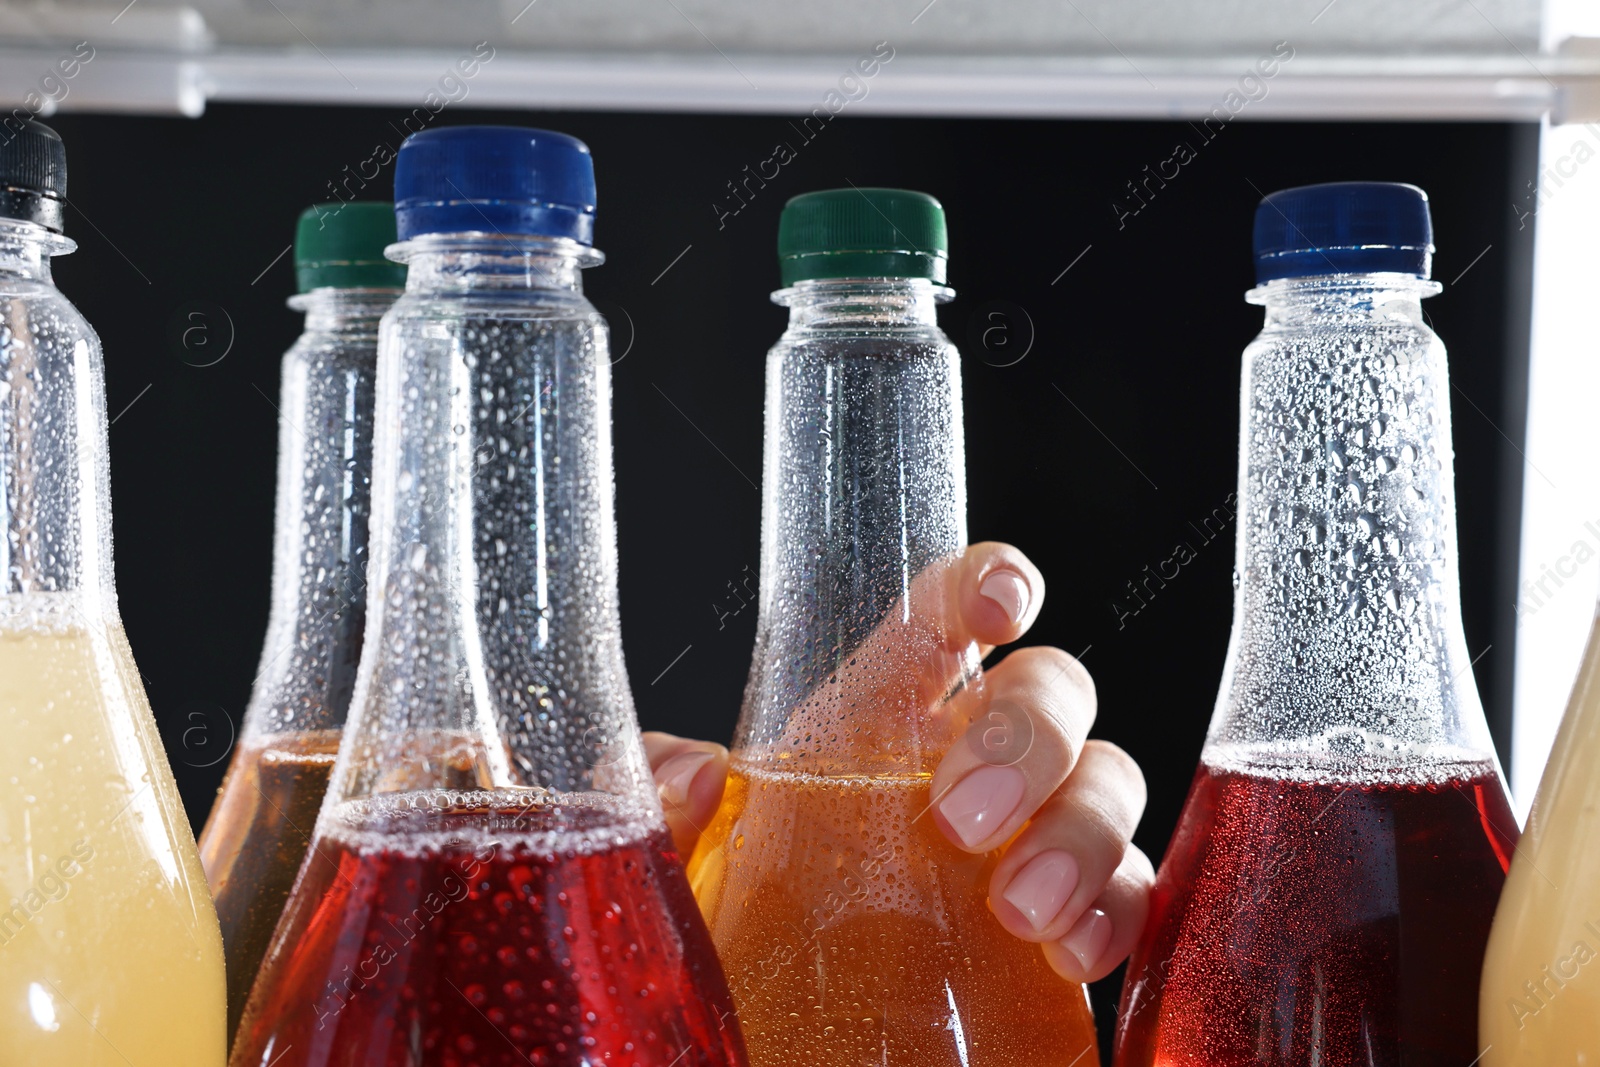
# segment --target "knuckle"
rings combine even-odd
[[[1119,792],[1127,799],[1136,819],[1142,813],[1147,801],[1147,784],[1141,768],[1135,759],[1123,749],[1114,743],[1098,739],[1091,739],[1085,743],[1085,757],[1105,767],[1107,775],[1119,785]]]
[[[642,734],[641,738],[647,761],[653,772],[662,760],[670,740],[667,735],[651,731],[647,731]]]
[[[1018,551],[1008,543],[996,541],[983,541],[970,544],[967,548],[965,554],[971,560],[981,560],[996,556],[1001,556]]]
[[[1119,868],[1118,876],[1126,879],[1141,891],[1149,888],[1155,882],[1155,871],[1152,862],[1144,851],[1136,845],[1130,844],[1126,850]]]
[[[1060,649],[1046,646],[1037,646],[1017,651],[1013,656],[1022,658],[1020,664],[1029,678],[1039,709],[1059,731],[1071,741],[1074,750],[1079,749],[1095,718],[1097,705],[1094,684],[1088,673],[1076,659]]]
[[[1123,815],[1102,798],[1075,791],[1053,798],[1046,818],[1056,826],[1057,832],[1076,842],[1074,851],[1088,861],[1091,868],[1100,872],[1101,881],[1109,881],[1120,868],[1126,854],[1132,846]]]

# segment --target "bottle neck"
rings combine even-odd
[[[51,258],[56,255],[69,253],[77,248],[74,241],[32,222],[0,218],[0,276],[52,285]]]
[[[509,294],[536,292],[582,294],[582,269],[601,264],[605,257],[597,250],[565,238],[509,237],[481,234],[429,234],[391,246],[390,257],[408,265],[406,288],[407,293],[498,292]]]
[[[1337,762],[1353,775],[1368,766],[1397,766],[1470,751],[1480,759],[1492,751],[1465,649],[1457,568],[1448,377],[1444,346],[1422,319],[1420,298],[1438,290],[1434,283],[1402,275],[1359,275],[1272,282],[1251,292],[1250,299],[1266,306],[1266,327],[1245,352],[1235,615],[1228,667],[1211,732],[1214,759],[1257,745]]]
[[[341,340],[370,343],[375,348],[381,316],[393,305],[401,290],[382,288],[347,289],[332,287],[322,287],[291,297],[287,303],[290,307],[305,314],[304,334],[318,334]]]
[[[916,774],[930,770],[947,743],[947,723],[936,713],[948,695],[977,676],[976,649],[945,647],[942,622],[950,608],[944,576],[966,543],[964,454],[958,353],[935,324],[934,306],[947,291],[921,280],[804,282],[774,297],[791,308],[790,327],[768,356],[761,569],[757,642],[736,745],[746,764],[825,774]]]
[[[370,501],[377,329],[382,315],[400,294],[394,289],[341,289],[326,287],[291,298],[290,305],[306,312],[306,330],[283,358],[280,397],[279,458],[272,603],[265,643],[245,727],[246,735],[323,730],[342,726],[348,709],[360,656],[365,619],[365,592]]]
[[[1248,291],[1246,301],[1265,307],[1265,330],[1343,326],[1361,327],[1391,321],[1424,327],[1420,300],[1442,292],[1442,284],[1405,273],[1327,275],[1273,280]]]
[[[773,302],[790,309],[789,334],[812,332],[837,336],[874,335],[882,331],[937,331],[936,306],[953,298],[953,290],[924,279],[821,279],[801,281],[772,295]]]
[[[518,242],[470,237],[418,239],[391,250],[410,264],[406,290],[380,327],[369,619],[346,745],[353,749],[329,795],[345,799],[408,788],[446,785],[608,790],[656,804],[639,744],[621,651],[612,488],[608,338],[604,320],[581,296],[580,270],[600,255],[571,241]]]
[[[73,250],[75,243],[34,223],[0,219],[0,383],[0,477],[0,616],[27,615],[59,608],[92,624],[113,622],[116,612],[111,553],[106,414],[100,344],[91,327],[51,282],[49,257]]]

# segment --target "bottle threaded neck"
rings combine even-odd
[[[506,236],[480,233],[424,234],[390,247],[389,257],[407,264],[406,292],[455,292],[483,290],[582,292],[582,270],[605,262],[603,254],[589,246],[567,238]]]

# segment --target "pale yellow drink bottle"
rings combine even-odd
[[[50,257],[76,247],[61,234],[66,178],[62,141],[48,128],[31,121],[0,144],[0,788],[0,1065],[35,1067],[221,1067],[224,1055],[225,1006],[221,936],[193,841],[119,617],[111,562],[104,374],[98,337],[51,281]]]
[[[1575,685],[1499,903],[1488,946],[1480,995],[1480,1033],[1484,1067],[1591,1067],[1600,1063],[1600,619],[1598,615]]]

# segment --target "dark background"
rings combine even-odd
[[[753,607],[718,622],[758,555],[763,353],[782,331],[787,312],[774,306],[776,217],[788,196],[843,184],[908,186],[937,194],[950,216],[952,302],[940,321],[964,351],[971,538],[1012,541],[1031,555],[1049,580],[1048,602],[1029,639],[1079,654],[1099,685],[1098,735],[1124,745],[1145,767],[1151,799],[1137,842],[1159,859],[1193,771],[1216,691],[1230,623],[1233,529],[1206,545],[1193,530],[1235,490],[1240,351],[1260,327],[1261,309],[1246,304],[1252,210],[1263,192],[1313,181],[1372,178],[1416,182],[1431,193],[1444,293],[1424,306],[1451,351],[1465,627],[1492,725],[1507,757],[1514,582],[1531,230],[1517,231],[1517,210],[1534,170],[1537,127],[1482,124],[1231,124],[1209,141],[1187,123],[838,118],[806,144],[786,118],[446,111],[436,123],[495,122],[553,126],[592,146],[600,192],[597,243],[611,260],[585,277],[589,293],[613,323],[616,455],[624,640],[643,726],[727,741],[738,712],[755,623]],[[60,115],[51,120],[68,145],[76,254],[56,262],[58,280],[106,342],[118,582],[124,619],[195,828],[203,821],[251,687],[266,619],[271,549],[279,359],[302,325],[284,303],[294,283],[289,245],[296,213],[360,171],[380,142],[397,147],[402,109],[305,108],[213,105],[201,120]],[[1112,208],[1184,139],[1197,156],[1120,225]],[[720,225],[714,203],[733,207],[727,185],[770,156],[785,140],[799,156]],[[1128,593],[1185,540],[1199,556],[1140,604]],[[387,200],[393,167],[384,167],[359,196]],[[1116,977],[1095,990],[1103,1024]]]

